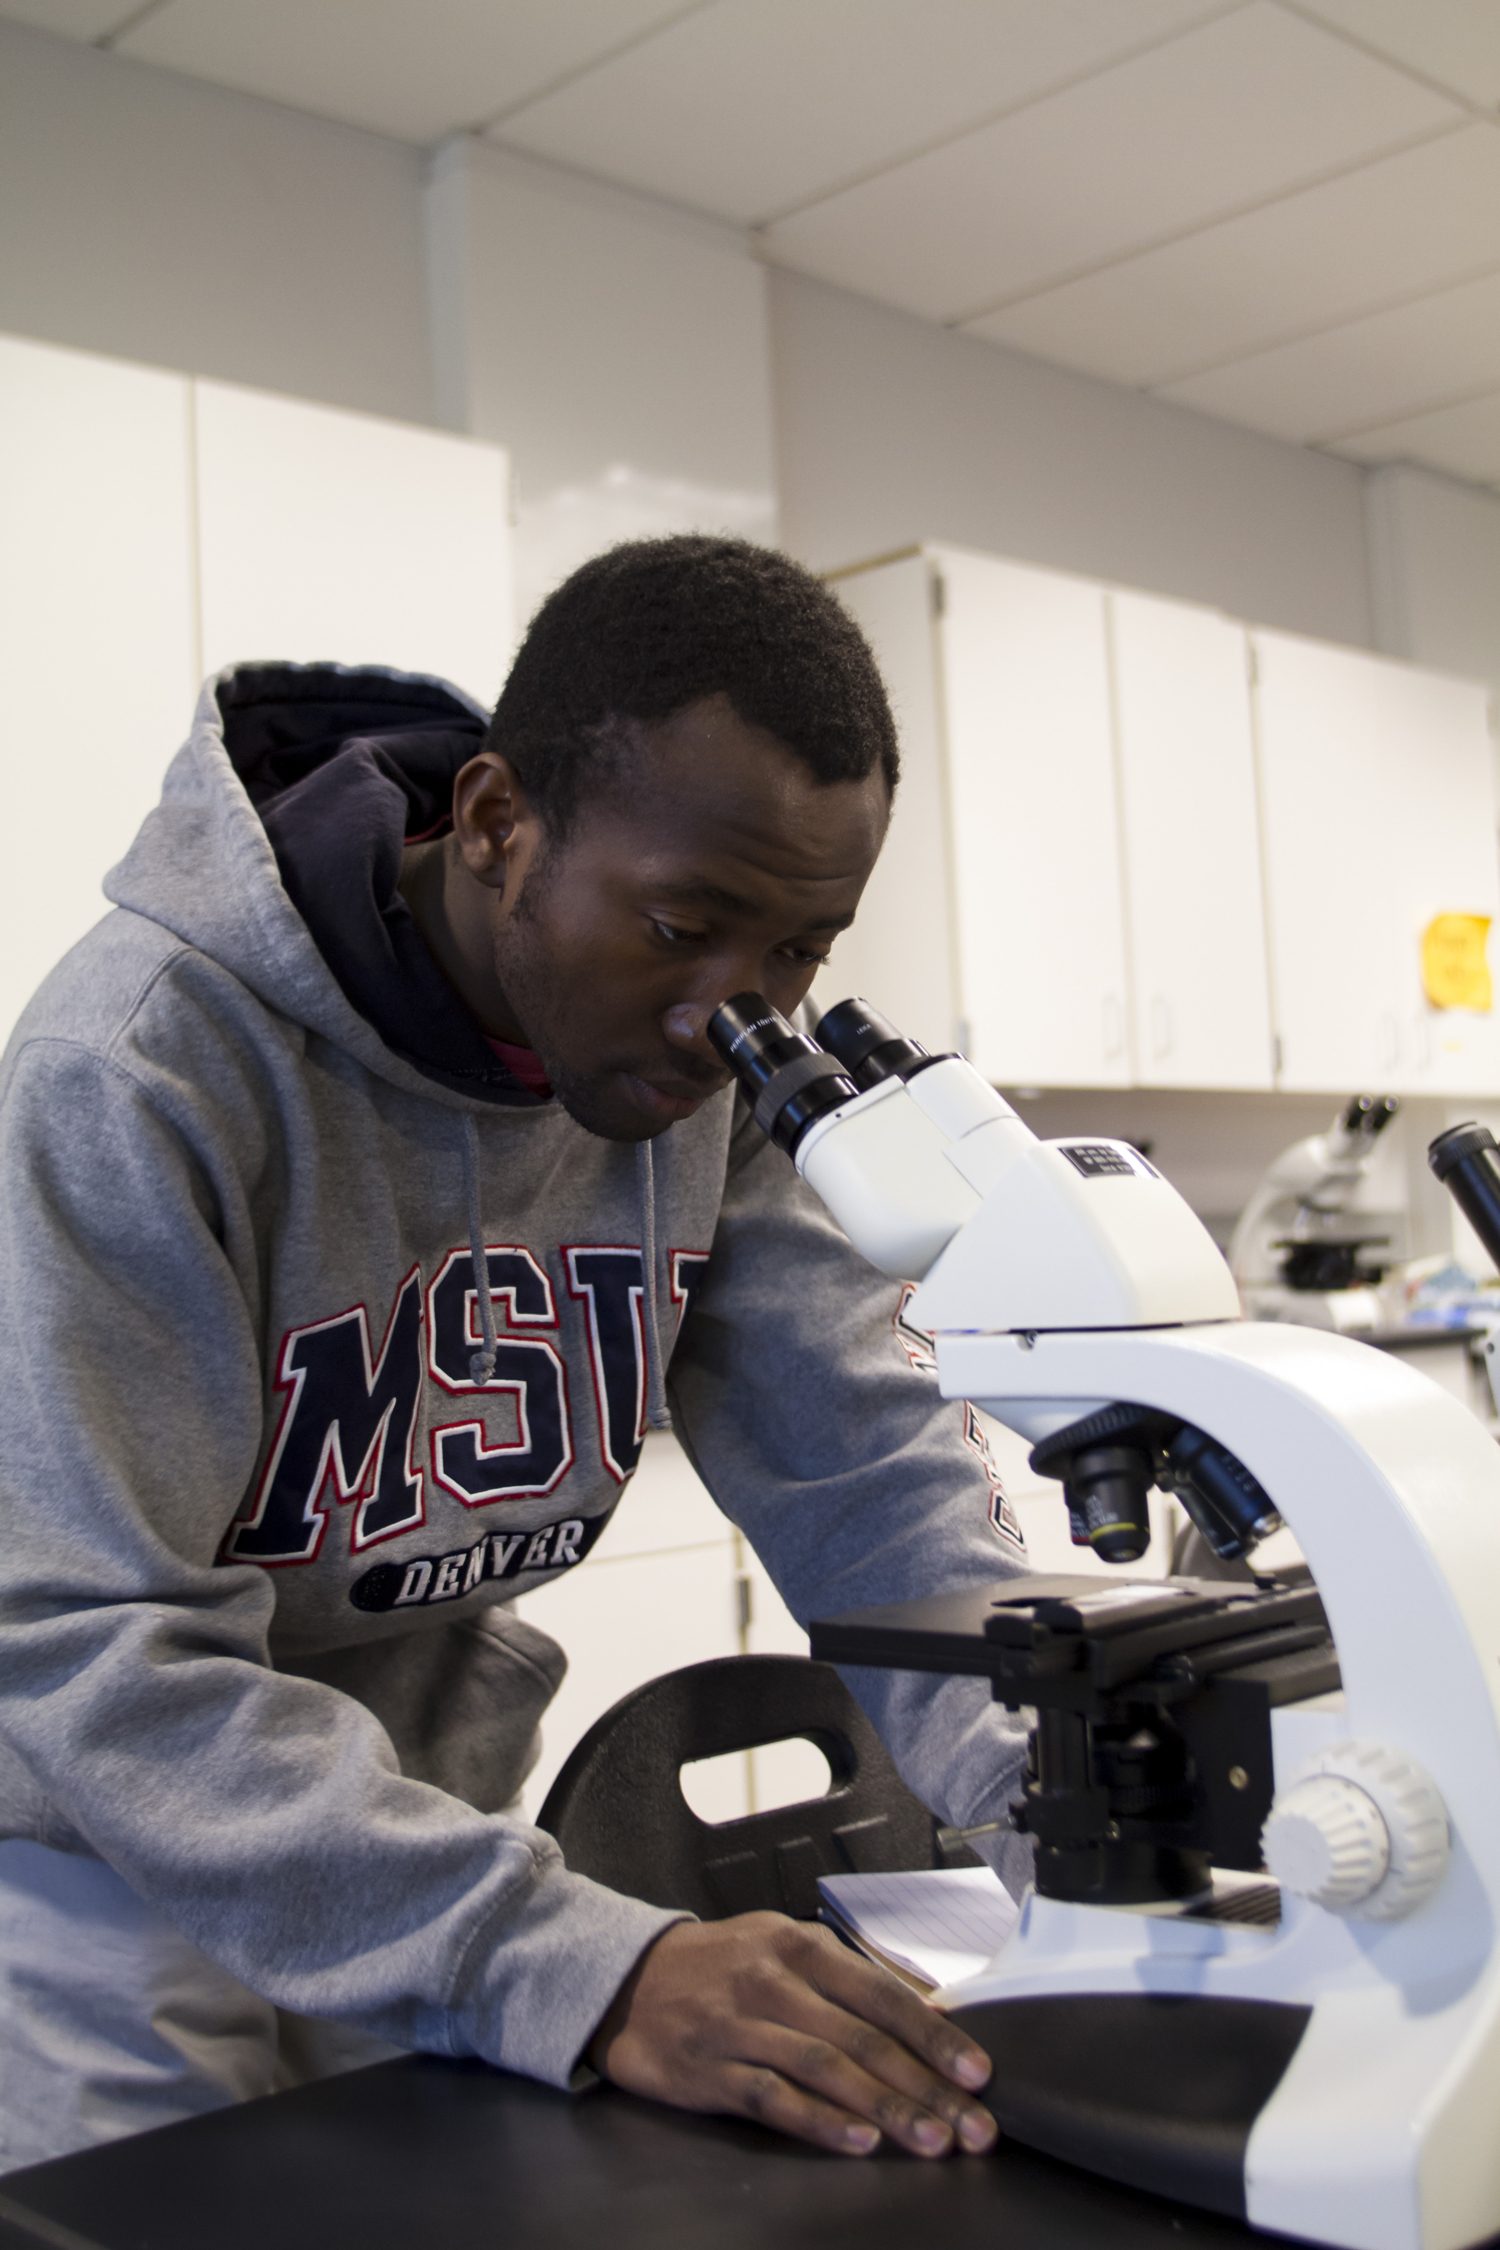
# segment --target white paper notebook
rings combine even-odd
[[[852,1936],[861,1948],[924,1986],[936,1988],[980,1972],[1011,1934],[1020,1913],[1017,1904],[991,1869],[980,1867],[891,1873],[871,1873],[819,1878],[825,1917]]]

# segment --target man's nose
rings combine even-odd
[[[670,1043],[678,1049],[696,1054],[700,1059],[718,1065],[719,1059],[707,1037],[707,1027],[718,1001],[705,1003],[697,1002],[676,1002],[665,1011],[661,1020],[663,1029]]]

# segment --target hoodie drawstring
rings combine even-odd
[[[470,1251],[483,1343],[471,1353],[469,1364],[470,1379],[475,1385],[487,1385],[494,1377],[498,1348],[479,1193],[479,1160],[477,1127],[473,1113],[466,1111],[462,1116],[464,1185]]]
[[[647,1426],[652,1429],[671,1428],[671,1417],[666,1401],[659,1329],[655,1187],[653,1145],[649,1138],[636,1143],[636,1166],[642,1222],[642,1255],[645,1289],[644,1347],[646,1360],[647,1406]]]
[[[660,1335],[654,1162],[650,1140],[636,1143],[636,1167],[642,1229],[642,1260],[645,1292],[643,1342],[645,1356],[647,1423],[653,1429],[671,1428],[671,1415],[666,1401]],[[494,1378],[498,1346],[480,1201],[478,1131],[473,1113],[465,1111],[462,1118],[463,1172],[469,1243],[483,1343],[469,1355],[470,1381],[480,1387]]]

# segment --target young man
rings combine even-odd
[[[441,683],[372,671],[256,666],[211,682],[160,803],[108,887],[117,908],[52,975],[15,1033],[0,1090],[0,1365],[6,1402],[0,1478],[0,2165],[15,2166],[397,2046],[475,2055],[565,2086],[588,2067],[672,2103],[743,2112],[834,2149],[986,2147],[985,2060],[934,2012],[820,1932],[764,1914],[697,1926],[568,1873],[550,1840],[509,1813],[563,1656],[509,1601],[584,1563],[636,1466],[646,1422],[666,1419],[802,1617],[1021,1569],[965,1423],[902,1351],[895,1301],[734,1102],[705,1034],[714,1007],[748,987],[793,1010],[854,910],[884,835],[897,768],[893,728],[869,651],[832,596],[783,557],[738,543],[686,537],[621,547],[585,567],[542,608],[490,723]],[[1014,1787],[1023,1745],[974,1684],[887,1673],[857,1683],[910,1780],[950,1820],[992,1817]]]

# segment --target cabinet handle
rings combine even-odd
[[[1153,1059],[1162,1059],[1170,1053],[1173,1043],[1173,1027],[1170,1003],[1163,995],[1155,995],[1151,1003],[1151,1042]]]
[[[1111,993],[1104,996],[1102,1004],[1102,1024],[1103,1052],[1106,1059],[1112,1059],[1122,1052],[1124,1045],[1124,1015],[1122,1005],[1118,995]]]

